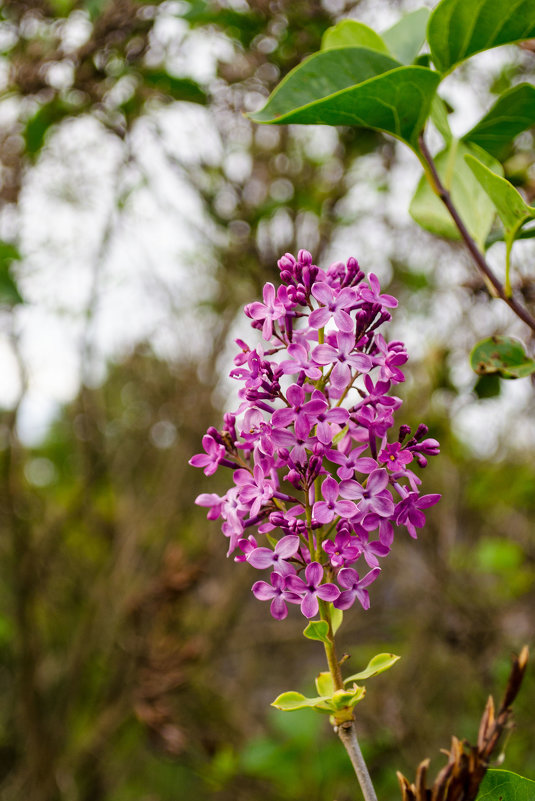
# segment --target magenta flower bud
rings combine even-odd
[[[303,266],[310,266],[312,263],[312,256],[310,252],[304,249],[300,249],[298,253],[298,263]]]
[[[291,469],[286,476],[286,480],[298,489],[300,489],[302,484],[300,475],[295,469]]]
[[[308,292],[313,282],[312,276],[312,272],[309,267],[305,266],[302,271],[302,281]]]
[[[293,282],[294,280],[292,275],[288,270],[284,269],[285,270],[281,270],[281,281],[285,284],[290,285],[290,288],[293,289]],[[290,294],[289,292],[289,296],[290,298]]]
[[[310,480],[314,480],[319,474],[321,470],[322,464],[322,458],[319,456],[312,456],[309,461],[309,466],[308,475]]]
[[[410,426],[404,424],[402,425],[401,425],[399,429],[398,442],[401,443],[405,438],[411,434],[411,430]]]
[[[422,439],[422,437],[426,436],[429,430],[428,426],[424,424],[419,424],[419,425],[415,433],[414,438],[418,441]]]
[[[297,290],[295,286],[291,285],[288,288],[288,297],[290,301],[294,304],[299,304],[299,302],[297,298]]]
[[[278,265],[281,270],[284,269],[293,272],[296,265],[296,261],[293,255],[287,252],[278,260]]]
[[[223,444],[223,439],[221,433],[215,427],[211,426],[207,429],[207,434],[213,438],[219,445]]]
[[[437,440],[432,438],[429,438],[422,441],[415,449],[419,451],[428,455],[437,455],[440,451],[440,445]]]

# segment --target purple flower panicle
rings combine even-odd
[[[321,270],[306,250],[300,250],[297,258],[287,253],[279,260],[280,284],[266,283],[262,300],[246,305],[245,312],[262,341],[254,347],[237,339],[238,350],[230,376],[240,383],[238,410],[225,415],[222,432],[210,427],[202,441],[204,453],[195,454],[189,462],[210,477],[220,468],[230,468],[233,482],[224,496],[203,492],[195,501],[208,509],[208,519],[222,518],[222,533],[229,539],[228,554],[258,570],[270,570],[270,581],[256,581],[251,589],[257,599],[270,602],[271,616],[280,621],[288,615],[288,604],[299,605],[305,618],[314,617],[325,602],[345,611],[357,601],[366,610],[370,604],[368,588],[381,572],[379,561],[391,551],[395,527],[405,527],[412,538],[425,522],[424,510],[436,503],[440,495],[420,495],[421,480],[412,468],[424,468],[429,457],[439,453],[439,443],[428,435],[428,427],[421,424],[412,437],[410,427],[402,425],[393,437],[394,413],[402,403],[390,390],[405,379],[401,369],[409,357],[402,341],[387,342],[378,329],[389,320],[398,300],[381,292],[378,278],[372,273],[366,278],[354,257]]]

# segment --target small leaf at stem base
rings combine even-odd
[[[321,641],[327,644],[331,644],[328,635],[329,626],[327,622],[323,620],[315,620],[309,622],[307,626],[303,632],[304,636],[310,639]]]

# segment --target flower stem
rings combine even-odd
[[[324,646],[327,660],[333,683],[335,690],[341,690],[344,686],[339,662],[336,653],[335,641],[333,632],[329,606],[324,600],[319,600],[320,618],[328,623],[328,633],[327,635],[329,642],[324,642]]]
[[[351,719],[339,724],[334,728],[347,752],[356,774],[365,801],[378,801],[368,769],[360,749],[355,729],[355,720]],[[324,642],[325,652],[335,691],[344,689],[344,685],[339,662],[336,654],[335,641],[331,620],[329,605],[320,599],[320,618],[328,623],[328,643]]]
[[[351,720],[343,723],[338,726],[338,735],[348,754],[354,769],[362,791],[365,801],[377,801],[377,797],[372,783],[371,778],[362,754],[357,737],[355,729],[355,721]]]

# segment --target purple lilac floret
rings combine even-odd
[[[346,611],[357,601],[366,610],[370,605],[368,588],[380,573],[379,561],[391,551],[395,527],[404,526],[412,538],[425,523],[424,511],[440,499],[439,494],[420,495],[421,478],[410,468],[425,468],[428,457],[439,453],[439,444],[422,423],[413,435],[406,424],[393,437],[394,413],[403,403],[390,390],[405,379],[401,368],[408,358],[403,342],[387,342],[378,329],[389,320],[398,300],[382,292],[376,275],[365,276],[354,257],[321,270],[303,249],[296,257],[286,253],[279,261],[281,284],[266,283],[262,302],[252,302],[244,310],[261,341],[252,347],[241,339],[230,376],[240,383],[238,409],[225,415],[223,431],[211,427],[203,438],[204,452],[193,456],[189,463],[211,476],[220,467],[231,469],[233,484],[223,496],[203,492],[195,503],[208,508],[208,519],[222,518],[222,531],[229,541],[228,554],[257,570],[270,570],[269,581],[256,581],[251,589],[256,598],[269,602],[273,618],[281,620],[288,615],[288,604],[299,605],[306,619],[316,616],[324,603]]]

